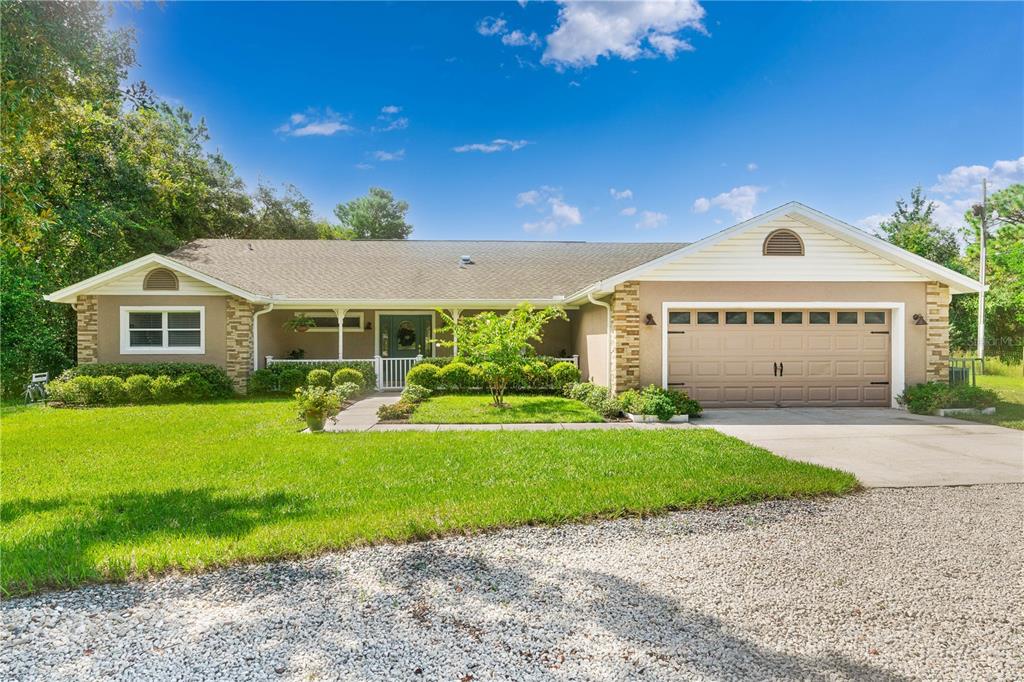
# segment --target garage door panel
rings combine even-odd
[[[670,384],[684,388],[692,396],[709,406],[774,405],[889,405],[890,336],[887,325],[865,325],[863,311],[857,311],[857,324],[838,324],[839,317],[833,311],[830,324],[814,325],[809,323],[809,311],[804,310],[804,323],[791,325],[774,324],[754,325],[752,309],[747,324],[686,325],[686,334],[669,334],[668,367]],[[719,312],[719,319],[725,320],[724,310]],[[780,311],[776,311],[776,320],[781,320]]]

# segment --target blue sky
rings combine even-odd
[[[385,186],[410,203],[414,238],[569,239],[625,241],[690,241],[790,200],[801,201],[849,222],[869,228],[917,183],[940,202],[940,220],[953,224],[986,175],[996,187],[1024,178],[1024,4],[885,3],[865,4],[700,3],[564,4],[534,3],[171,3],[116,7],[113,23],[136,27],[139,65],[130,75],[207,120],[212,140],[251,187],[257,179],[295,184],[313,201],[319,215],[330,216],[335,203],[361,195],[372,185]]]

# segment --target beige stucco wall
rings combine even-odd
[[[575,353],[579,354],[580,369],[582,378],[601,385],[608,385],[608,350],[607,327],[607,310],[602,307],[587,302],[572,314],[573,348]]]
[[[226,345],[226,331],[225,322],[226,296],[170,296],[148,295],[98,295],[98,336],[96,361],[103,363],[188,362],[214,364],[225,367]],[[120,306],[161,306],[205,306],[205,354],[120,354]]]
[[[657,326],[640,325],[640,379],[642,386],[652,383],[660,385],[662,380],[662,333],[663,329],[662,302],[739,301],[858,301],[905,302],[905,381],[907,385],[926,381],[926,335],[928,327],[915,325],[912,318],[916,312],[926,316],[926,284],[913,282],[881,283],[855,282],[640,282],[640,315],[642,320],[649,312],[656,319]]]

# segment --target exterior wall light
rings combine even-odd
[[[646,315],[644,324],[648,326],[655,326],[656,324],[653,314],[649,313]]]
[[[914,324],[920,326],[928,324],[926,320],[920,313],[915,313],[912,317]]]

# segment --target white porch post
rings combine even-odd
[[[338,360],[343,360],[343,355],[344,339],[343,335],[344,331],[343,326],[345,316],[347,313],[347,309],[337,308],[335,312],[337,316],[338,324]]]
[[[453,356],[458,356],[458,342],[457,329],[453,329]],[[452,308],[451,311],[451,315],[453,322],[457,325],[461,313],[461,309],[456,309]]]

